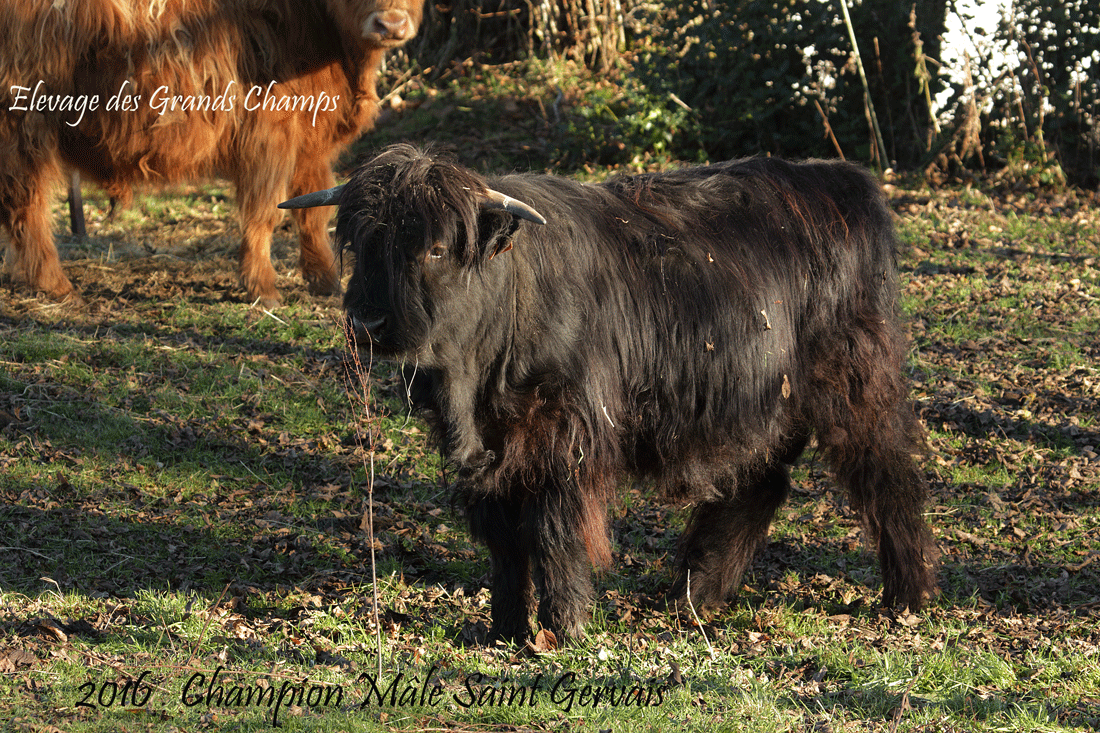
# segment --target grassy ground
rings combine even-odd
[[[911,379],[933,450],[924,462],[934,492],[929,514],[942,555],[939,598],[920,616],[879,611],[877,564],[853,515],[817,462],[807,458],[796,470],[797,485],[734,605],[698,623],[670,615],[650,603],[670,580],[669,562],[685,513],[633,488],[611,508],[616,545],[585,640],[569,649],[484,647],[488,605],[486,552],[471,542],[451,506],[439,462],[417,419],[407,416],[390,366],[375,366],[367,395],[348,375],[354,366],[338,327],[339,301],[311,299],[293,270],[294,243],[288,228],[277,232],[276,255],[286,305],[271,313],[244,302],[233,272],[237,232],[233,199],[218,182],[150,194],[112,221],[104,221],[106,202],[89,191],[90,241],[61,239],[66,269],[88,301],[83,308],[60,307],[6,286],[0,293],[0,720],[11,730],[465,730],[1011,731],[1096,729],[1100,724],[1100,322],[1100,201],[1084,192],[1041,192],[986,185],[929,190],[910,180],[888,186],[903,237],[903,301],[912,332]],[[403,86],[388,119],[359,152],[398,139],[445,141],[470,165],[496,170],[548,167],[597,178],[613,167],[661,167],[661,157],[627,154],[579,113],[576,70],[542,64],[493,75],[473,66],[453,68],[431,90],[415,81]],[[370,561],[377,558],[381,625],[374,624]],[[363,516],[369,492],[374,495],[373,526]]]

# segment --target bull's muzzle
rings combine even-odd
[[[377,340],[377,336],[385,326],[387,320],[384,315],[371,320],[365,321],[353,315],[348,315],[345,324],[345,331],[353,346],[359,348],[368,347],[372,343]]]

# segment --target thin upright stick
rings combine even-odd
[[[693,604],[691,597],[691,592],[690,569],[687,572],[687,581],[686,596],[688,605],[707,646],[712,660],[715,658],[715,652],[705,632],[705,630]]]
[[[373,424],[370,413],[369,365],[365,370],[359,356],[358,344],[346,321],[343,325],[351,357],[352,367],[347,375],[350,385],[356,380],[361,391],[352,401],[360,403],[363,411],[362,416],[367,424],[367,439],[369,462],[364,461],[364,467],[368,469],[367,496],[365,514],[365,520],[370,557],[370,562],[372,593],[372,612],[375,628],[377,655],[377,671],[380,679],[382,672],[382,637],[379,608],[378,584],[373,526],[373,497],[375,481],[375,457],[373,435]],[[361,426],[362,421],[357,421],[357,439],[360,446],[364,446],[364,437]],[[373,364],[373,353],[368,358],[369,363]],[[355,394],[350,388],[348,393]]]
[[[872,101],[868,82],[862,62],[847,5],[847,0],[839,0],[852,47],[857,67],[865,92],[865,99],[871,121],[877,148],[877,161],[880,169],[885,168],[886,152],[876,113]]]

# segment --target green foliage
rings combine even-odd
[[[1019,146],[1012,146],[1014,151],[1038,160],[1040,182],[1046,185],[1059,183],[1060,171],[1052,170],[1060,164],[1094,179],[1100,174],[1100,57],[1100,5],[1093,0],[1068,0],[1056,3],[1045,0],[1014,0],[1011,15],[1003,19],[997,31],[1005,53],[1019,64],[1009,83],[994,90],[994,105],[988,116],[992,135],[999,129],[1013,132],[1016,139],[1031,144],[1032,150],[1019,151]],[[1024,181],[1033,177],[1026,173]]]
[[[1004,175],[1014,182],[1024,183],[1031,187],[1063,187],[1066,183],[1066,177],[1054,151],[1038,140],[1023,138],[1006,130],[998,138],[995,144],[995,150],[1005,159]]]
[[[679,142],[690,147],[701,145],[709,157],[718,159],[765,153],[797,157],[837,155],[837,145],[849,157],[868,159],[870,143],[862,86],[850,60],[851,45],[837,5],[813,0],[681,0],[667,5],[653,20],[654,34],[637,43],[637,72],[650,89],[677,96],[692,108],[695,125]],[[912,76],[912,30],[908,27],[910,7],[882,0],[867,0],[850,11],[886,139],[889,157],[911,163],[919,157],[921,140],[903,122],[913,115],[927,119],[924,98]],[[943,9],[933,10],[935,3],[920,3],[916,20],[928,46],[942,27]],[[826,118],[835,140],[826,134]],[[922,12],[926,5],[931,9],[927,17]]]
[[[578,102],[582,117],[562,127],[571,149],[564,162],[642,163],[650,159],[723,159],[758,153],[795,157],[844,155],[862,161],[871,160],[871,134],[864,93],[837,0],[672,0],[664,4],[629,0],[552,1],[496,0],[488,4],[462,0],[444,5],[430,4],[422,36],[391,59],[403,75],[425,73],[434,80],[474,58],[495,63],[534,58],[583,63],[620,87]],[[1018,0],[998,27],[975,30],[964,6],[943,0],[896,3],[891,0],[847,0],[889,162],[903,169],[922,168],[934,160],[941,169],[979,164],[1003,170],[1008,181],[1059,187],[1066,178],[1091,185],[1100,178],[1100,6],[1093,0]],[[971,59],[976,96],[960,71],[943,66],[940,42],[949,14],[958,16],[970,33],[986,37],[986,50]],[[616,63],[632,67],[625,80],[617,79]],[[1022,145],[1037,148],[1019,156]]]
[[[562,123],[563,145],[562,164],[575,168],[583,164],[612,165],[631,164],[636,166],[645,162],[668,162],[672,157],[697,160],[703,157],[703,149],[687,150],[686,141],[694,138],[698,132],[697,122],[687,109],[674,103],[667,95],[658,95],[646,87],[637,78],[627,77],[620,86],[604,85],[577,101],[570,116]]]

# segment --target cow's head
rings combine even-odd
[[[424,4],[423,0],[329,0],[329,5],[332,11],[337,17],[339,25],[347,29],[345,32],[357,35],[371,45],[383,48],[392,48],[400,46],[413,38],[417,33],[422,20]]]
[[[375,356],[414,358],[427,367],[438,361],[439,344],[469,344],[478,341],[479,317],[499,311],[504,263],[493,259],[510,248],[521,218],[544,225],[545,219],[530,206],[489,188],[481,177],[447,158],[428,154],[407,145],[395,145],[357,170],[345,185],[300,197],[279,205],[284,208],[340,204],[336,236],[344,251],[353,254],[354,268],[344,302],[352,332],[360,348],[369,345]]]

